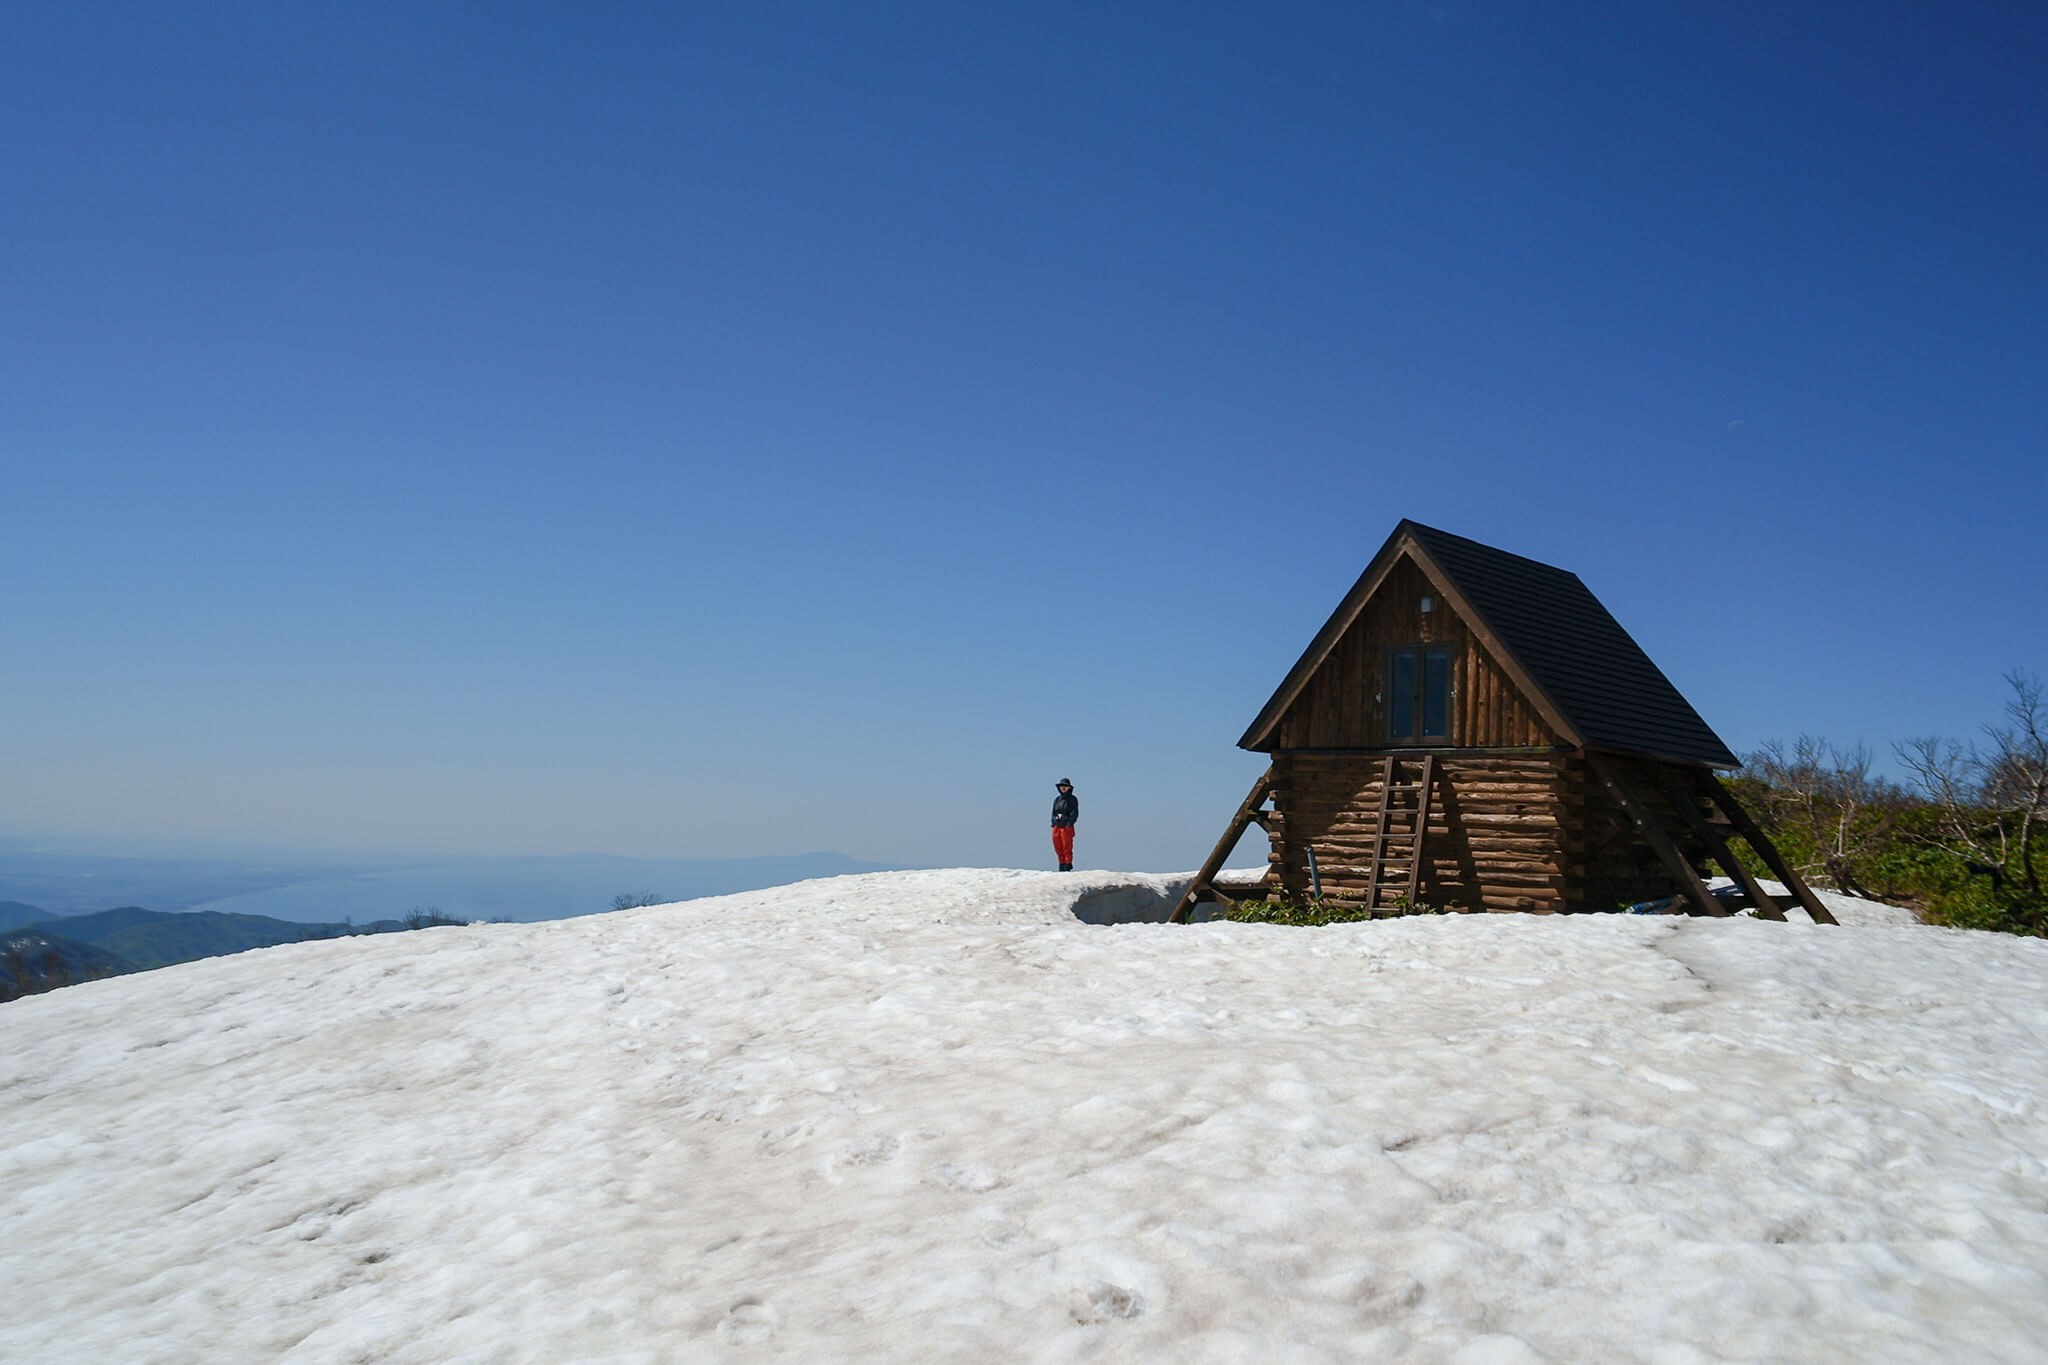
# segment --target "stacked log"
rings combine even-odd
[[[1565,789],[1563,759],[1552,754],[1439,756],[1423,853],[1418,902],[1440,909],[1555,912],[1566,908],[1568,887],[1563,828],[1573,801]],[[1337,901],[1366,898],[1380,806],[1384,754],[1327,755],[1278,753],[1277,820],[1271,821],[1273,880],[1298,898],[1309,893],[1307,849],[1313,846],[1324,896]],[[1397,757],[1396,782],[1413,781],[1421,769],[1419,756]],[[1412,833],[1412,811],[1400,810],[1388,823],[1395,836]],[[1396,838],[1389,849],[1406,853],[1407,840]]]

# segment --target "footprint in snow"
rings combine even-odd
[[[871,1165],[887,1163],[894,1160],[902,1146],[899,1138],[892,1134],[878,1134],[867,1139],[848,1152],[845,1159],[849,1164]]]
[[[1077,1288],[1069,1295],[1069,1313],[1077,1325],[1092,1325],[1115,1321],[1129,1321],[1143,1315],[1146,1306],[1143,1296],[1136,1291],[1102,1281],[1095,1281],[1085,1288]]]
[[[755,1344],[766,1340],[773,1335],[779,1325],[779,1316],[771,1306],[757,1298],[747,1297],[736,1301],[717,1325],[716,1332],[722,1339],[737,1344]]]
[[[1002,1182],[993,1168],[979,1163],[963,1165],[943,1163],[933,1168],[933,1176],[939,1182],[954,1189],[969,1193],[984,1193],[994,1189]]]

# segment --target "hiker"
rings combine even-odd
[[[1079,804],[1070,780],[1062,777],[1057,784],[1058,793],[1051,810],[1051,835],[1060,871],[1073,871],[1073,849],[1075,829],[1078,820]]]

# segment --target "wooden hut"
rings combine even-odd
[[[1467,911],[1602,912],[1676,893],[1694,914],[1727,914],[1731,903],[1708,894],[1701,876],[1717,862],[1765,917],[1783,919],[1782,910],[1730,853],[1728,840],[1741,836],[1817,922],[1835,922],[1715,775],[1737,759],[1579,579],[1566,571],[1404,519],[1238,742],[1273,759],[1173,913],[1181,921],[1202,900],[1229,900],[1212,881],[1245,830],[1258,823],[1271,840],[1266,894],[1331,900],[1390,915],[1411,907]]]

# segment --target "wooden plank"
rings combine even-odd
[[[1703,916],[1721,917],[1727,914],[1726,908],[1717,903],[1658,822],[1654,813],[1625,783],[1619,771],[1600,758],[1588,753],[1587,758],[1592,771],[1616,797],[1659,857],[1678,878],[1683,893]]]
[[[1290,814],[1300,818],[1324,818],[1333,822],[1376,823],[1379,787],[1376,779],[1360,783],[1360,790],[1342,797],[1326,792],[1310,791],[1298,794],[1290,803]],[[1517,795],[1467,799],[1463,787],[1439,768],[1437,779],[1439,786],[1447,785],[1455,795],[1457,811],[1477,817],[1531,817],[1535,819],[1555,819],[1562,808],[1542,798],[1535,788],[1524,789]]]
[[[1468,790],[1473,798],[1526,799],[1546,793],[1558,779],[1554,773],[1542,768],[1514,774],[1500,769],[1481,773],[1447,765],[1447,776],[1455,780],[1462,801]]]
[[[1784,859],[1770,839],[1751,819],[1739,803],[1714,774],[1707,773],[1708,794],[1779,880],[1783,883],[1817,924],[1837,925],[1839,923]]]
[[[1183,893],[1169,918],[1172,923],[1184,923],[1201,891],[1210,887],[1214,877],[1228,858],[1252,821],[1252,815],[1263,802],[1274,784],[1274,767],[1270,763],[1238,809],[1229,826],[1194,879]]]
[[[1558,825],[1513,828],[1471,827],[1460,821],[1453,823],[1445,819],[1439,811],[1432,811],[1426,829],[1429,836],[1455,839],[1459,844],[1474,847],[1496,847],[1506,850],[1551,848],[1557,846]],[[1355,843],[1362,847],[1370,846],[1377,837],[1376,827],[1345,820],[1316,827],[1319,837],[1332,842]],[[1419,828],[1409,818],[1413,812],[1396,812],[1399,825],[1390,824],[1389,837],[1412,838]]]
[[[1567,880],[1560,871],[1547,868],[1528,868],[1524,869],[1482,869],[1479,875],[1482,887],[1550,887],[1554,888],[1564,886]],[[1439,868],[1441,874],[1455,869]]]
[[[1501,739],[1495,713],[1493,673],[1482,650],[1468,647],[1463,653],[1463,663],[1466,673],[1466,685],[1471,694],[1471,727],[1467,734],[1468,742],[1491,744]]]

